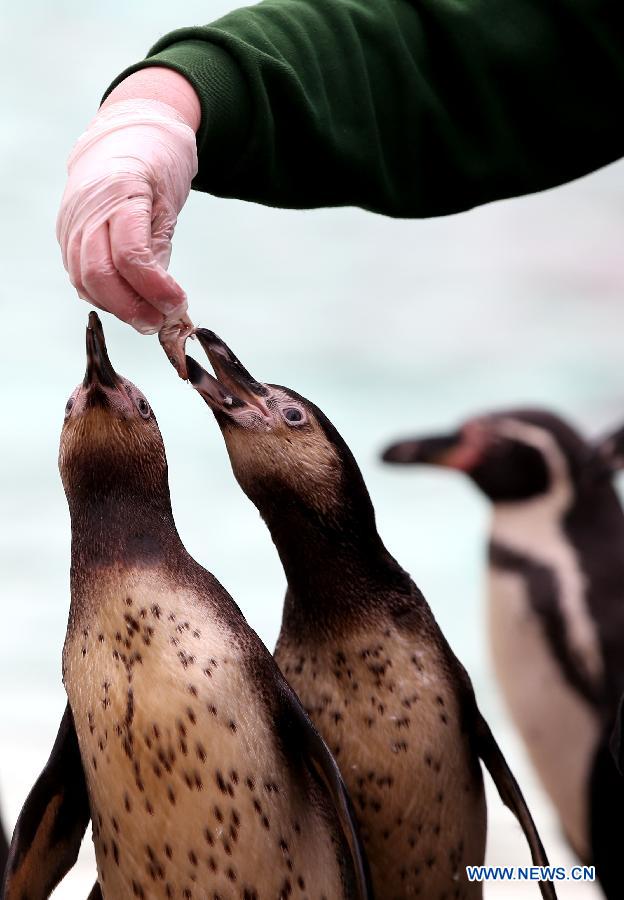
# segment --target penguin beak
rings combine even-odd
[[[218,409],[226,413],[246,407],[260,414],[264,419],[270,419],[271,415],[265,400],[269,393],[268,388],[254,379],[228,347],[215,333],[207,329],[196,329],[195,333],[211,364],[217,377],[213,378],[198,364],[187,355],[186,363],[190,381],[213,409]]]
[[[401,441],[390,445],[383,453],[381,458],[385,462],[403,464],[425,464],[434,465],[469,471],[475,463],[474,456],[460,431],[445,435],[439,435]]]
[[[108,356],[102,324],[96,312],[92,311],[89,315],[86,333],[86,346],[87,364],[83,384],[84,388],[99,387],[116,389],[120,384],[120,380],[111,363]]]
[[[187,355],[185,361],[189,381],[213,410],[227,413],[234,408],[240,408],[246,405],[243,400],[229,392],[216,378],[209,373],[191,357]]]

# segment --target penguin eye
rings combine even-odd
[[[301,424],[304,420],[304,415],[302,411],[298,408],[294,407],[287,407],[282,410],[282,414],[285,420],[290,424]]]
[[[144,418],[149,418],[151,410],[149,405],[145,398],[140,396],[135,399],[135,403],[140,414]]]
[[[74,396],[72,395],[68,400],[65,407],[65,417],[69,416],[73,407],[75,400]]]

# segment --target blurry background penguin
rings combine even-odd
[[[606,895],[612,900],[624,897],[624,872],[620,863],[624,839],[624,781],[617,772],[608,747],[624,683],[624,514],[612,482],[614,472],[621,465],[622,433],[593,445],[562,419],[546,411],[517,409],[471,418],[453,433],[412,438],[391,445],[382,456],[389,463],[438,465],[466,473],[492,503],[488,564],[490,641],[495,668],[507,704],[542,781],[558,811],[563,830],[580,860],[594,863]]]
[[[236,480],[262,515],[277,549],[287,580],[282,625],[274,657],[335,755],[352,796],[378,900],[401,900],[410,896],[481,898],[483,885],[469,880],[466,869],[484,862],[487,818],[480,760],[491,775],[500,796],[523,828],[534,865],[547,865],[544,849],[518,785],[478,708],[469,676],[447,643],[418,587],[388,552],[377,530],[374,508],[357,463],[343,439],[320,409],[288,387],[257,382],[215,332],[199,329],[195,332],[218,378],[187,356],[187,367],[191,383],[212,410],[223,435]],[[551,883],[540,882],[543,897],[556,897]]]

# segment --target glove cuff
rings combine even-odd
[[[249,92],[243,73],[229,53],[217,45],[206,41],[195,39],[183,40],[185,29],[167,36],[168,45],[157,44],[152,50],[148,58],[126,69],[111,84],[104,95],[103,101],[119,83],[135,72],[148,67],[165,67],[176,71],[188,80],[194,88],[201,104],[201,122],[196,136],[198,155],[205,154],[210,160],[211,178],[221,183],[227,181],[229,174],[234,172],[240,159],[244,156],[251,130],[251,106]],[[206,190],[199,177],[193,183],[193,187],[200,190]]]

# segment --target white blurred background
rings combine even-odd
[[[624,328],[624,163],[554,191],[435,221],[392,221],[354,209],[288,213],[194,193],[181,215],[170,269],[187,291],[194,320],[221,333],[257,378],[287,384],[317,402],[335,423],[359,459],[377,508],[380,530],[388,546],[424,590],[445,633],[472,676],[480,703],[528,796],[553,865],[571,864],[553,815],[501,705],[487,655],[484,629],[483,568],[488,509],[467,482],[446,472],[393,470],[377,462],[378,450],[391,438],[415,431],[449,426],[474,411],[520,403],[546,404],[595,434],[624,420],[623,332]],[[1,127],[0,234],[3,349],[0,360],[1,434],[0,800],[10,827],[49,753],[65,702],[59,667],[68,610],[69,518],[55,463],[65,401],[84,372],[84,330],[88,308],[75,297],[62,266],[53,228],[69,149],[96,109],[107,83],[164,33],[176,27],[210,21],[235,4],[218,0],[163,2],[65,0],[5,4],[0,39]],[[207,409],[190,388],[177,380],[155,339],[143,338],[106,316],[104,323],[113,364],[143,389],[156,410],[167,449],[176,522],[188,549],[225,584],[271,649],[279,627],[284,580],[274,549],[259,516],[235,484],[218,430]],[[529,864],[528,852],[515,821],[491,792],[488,862],[503,865]],[[92,885],[95,871],[88,839],[78,865],[54,897],[82,900]],[[485,887],[486,898],[538,897],[535,885],[492,884]],[[597,889],[568,883],[559,886],[561,900],[597,898]]]

